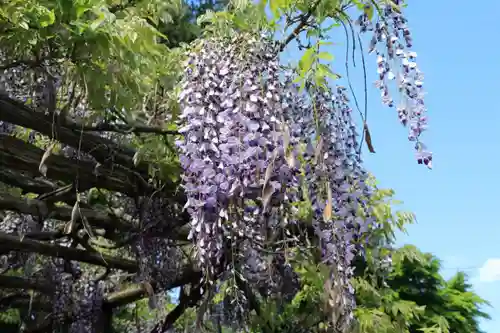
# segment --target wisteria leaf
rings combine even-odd
[[[333,197],[331,187],[329,183],[327,183],[327,200],[325,208],[323,214],[324,219],[327,221],[331,220],[333,215]]]
[[[366,14],[369,20],[372,20],[373,18],[374,12],[374,8],[372,4],[368,4],[364,6],[364,11]]]
[[[314,48],[310,48],[305,51],[303,55],[299,61],[299,67],[301,72],[304,73],[310,70],[314,60],[314,54],[315,50]]]
[[[274,170],[274,161],[271,161],[267,167],[264,176],[263,189],[265,190],[271,177]]]
[[[88,219],[84,216],[82,216],[82,222],[83,226],[89,237],[89,238],[94,239],[95,237],[95,235],[93,231],[92,227],[88,221]]]
[[[373,146],[372,141],[371,135],[367,124],[368,123],[364,122],[364,133],[365,141],[367,145],[368,149],[370,153],[375,153],[375,150]]]
[[[71,212],[71,217],[70,221],[66,224],[64,230],[64,234],[70,235],[73,232],[80,217],[80,215],[79,200],[76,200]]]
[[[290,143],[290,132],[289,128],[285,123],[283,130],[283,139],[284,147],[283,147],[285,151],[287,151]]]
[[[143,285],[146,292],[148,296],[148,305],[151,310],[152,308],[152,310],[157,308],[157,303],[156,296],[154,292],[154,290],[152,286],[149,282],[144,282]]]
[[[275,190],[272,186],[269,185],[265,187],[262,194],[262,201],[263,209],[265,212],[273,195],[275,191]]]
[[[44,153],[41,159],[39,166],[39,170],[41,174],[45,177],[46,177],[48,169],[47,165],[46,164],[47,159],[51,156],[56,144],[55,142],[54,142],[50,144]]]
[[[320,137],[315,149],[314,156],[313,164],[317,164],[320,156],[322,152],[323,146],[323,139],[324,138]]]
[[[293,151],[288,151],[286,155],[286,161],[289,167],[292,168],[296,168],[297,166],[297,161],[294,154],[293,155]]]
[[[331,53],[327,52],[319,52],[317,55],[318,58],[324,60],[329,61],[333,61],[334,57]]]

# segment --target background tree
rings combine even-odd
[[[429,253],[422,253],[412,246],[406,246],[400,250],[416,255],[419,260],[411,260],[406,256],[395,265],[388,284],[393,290],[397,292],[400,298],[425,307],[424,316],[410,327],[410,332],[427,331],[424,329],[435,327],[444,332],[482,332],[479,328],[479,319],[490,317],[482,311],[482,307],[489,304],[472,291],[472,287],[467,281],[467,275],[462,272],[458,272],[447,281],[439,273],[441,266],[439,260]]]

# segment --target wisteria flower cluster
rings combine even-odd
[[[40,230],[39,224],[34,220],[32,216],[20,214],[8,211],[4,211],[3,218],[0,222],[0,231],[9,234],[23,234]],[[24,266],[33,255],[28,253],[24,253],[15,251],[11,251],[0,255],[0,269],[18,268]]]
[[[365,202],[372,194],[367,182],[368,175],[361,165],[356,127],[351,117],[352,110],[349,106],[345,88],[338,85],[333,91],[314,91],[314,107],[320,120],[315,132],[320,139],[316,144],[315,153],[310,145],[307,157],[310,170],[307,174],[308,180],[307,184],[313,184],[309,191],[314,213],[314,225],[322,241],[322,249],[326,261],[332,265],[331,288],[336,288],[340,291],[335,295],[334,306],[338,314],[335,321],[338,327],[348,327],[352,319],[352,311],[355,306],[354,294],[350,281],[353,274],[352,262],[357,251],[356,243],[357,237],[365,233],[374,221],[370,209]],[[326,195],[327,201],[319,200]]]
[[[62,323],[66,318],[67,313],[66,312],[68,308],[71,308],[72,302],[72,286],[74,279],[71,274],[65,271],[64,261],[58,258],[47,262],[44,271],[45,274],[54,287],[54,293],[52,296],[52,307],[54,320],[54,324]]]
[[[68,308],[76,314],[70,333],[93,332],[96,324],[96,319],[100,317],[101,305],[103,295],[100,287],[87,277],[83,276],[78,262],[68,262],[60,258],[41,259],[34,253],[18,253],[13,251],[0,257],[1,269],[17,268],[23,266],[23,272],[26,277],[49,281],[54,289],[51,299],[53,324],[57,326],[67,320]],[[35,231],[40,231],[42,226],[30,216],[10,212],[6,212],[0,224],[0,231],[10,234],[23,234]]]
[[[372,32],[373,34],[370,43],[369,52],[377,55],[377,72],[379,77],[375,84],[380,90],[383,103],[391,107],[395,107],[395,102],[390,92],[389,82],[396,80],[400,98],[397,107],[398,116],[401,124],[409,128],[409,140],[415,143],[417,162],[432,169],[432,154],[420,140],[420,136],[427,128],[427,121],[423,85],[424,75],[419,69],[416,62],[417,54],[412,49],[412,39],[407,20],[400,10],[388,3],[381,3],[378,21],[369,20],[366,10],[356,21],[361,33]],[[391,0],[397,6],[400,0]]]
[[[178,275],[181,270],[181,266],[182,252],[169,240],[164,238],[146,234],[141,236],[135,244],[135,252],[138,259],[139,269],[138,281],[143,282],[156,281],[161,286],[167,287]]]
[[[298,166],[294,161],[294,139],[285,122],[282,95],[283,86],[280,82],[278,61],[273,45],[261,44],[257,38],[251,36],[242,44],[238,38],[229,43],[218,40],[203,40],[200,51],[192,54],[188,64],[179,103],[183,107],[181,131],[185,139],[178,142],[181,164],[184,169],[183,180],[188,199],[186,206],[192,217],[192,229],[190,237],[194,238],[198,247],[200,262],[210,268],[220,261],[225,237],[247,237],[262,241],[263,227],[271,227],[272,223],[286,223],[288,216],[281,214],[289,208],[285,203],[296,201],[297,191],[299,187]]]
[[[102,281],[94,281],[88,276],[83,276],[72,286],[74,291],[78,295],[73,304],[73,317],[75,320],[71,323],[70,332],[71,333],[96,332],[98,323],[101,318],[102,309],[102,305],[104,297],[104,286]]]
[[[301,92],[293,82],[293,74],[278,67],[278,50],[272,42],[251,36],[239,36],[231,40],[219,39],[204,40],[199,47],[189,58],[180,96],[182,111],[180,128],[185,137],[178,142],[183,173],[184,188],[188,198],[186,207],[192,218],[191,235],[197,245],[199,262],[211,272],[224,255],[226,240],[241,239],[246,246],[240,248],[247,256],[244,270],[249,281],[262,281],[270,266],[260,259],[259,245],[290,225],[298,223],[296,203],[309,200],[312,209],[313,225],[320,240],[324,261],[332,266],[332,285],[340,289],[340,298],[335,299],[336,307],[343,312],[341,326],[350,325],[354,300],[350,278],[352,274],[352,261],[357,249],[354,244],[358,237],[366,231],[373,220],[366,202],[371,193],[366,181],[368,175],[362,168],[355,124],[352,119],[345,88],[338,86],[331,90],[314,87]],[[249,240],[253,247],[248,249]],[[233,259],[235,250],[233,241]]]
[[[140,199],[140,206],[135,206],[134,203],[129,201],[124,207],[129,207],[134,206],[136,210],[127,212],[132,216],[139,214],[137,221],[137,226],[141,233],[136,235],[136,239],[132,245],[132,251],[137,258],[139,266],[139,273],[137,277],[138,282],[148,282],[154,280],[158,285],[159,289],[166,287],[177,278],[182,269],[182,251],[174,244],[172,240],[161,236],[171,231],[172,227],[168,222],[175,221],[177,217],[175,211],[166,199],[160,196],[153,196]],[[119,200],[120,203],[125,200]]]
[[[50,282],[55,290],[51,296],[52,312],[51,314],[53,326],[56,331],[62,323],[68,323],[68,315],[72,318],[69,328],[69,333],[97,332],[99,323],[102,318],[102,303],[104,298],[105,282],[95,280],[93,276],[94,270],[92,269],[83,271],[80,266],[80,262],[66,261],[61,258],[44,258],[39,261],[43,268],[34,275],[44,280]]]

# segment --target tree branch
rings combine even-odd
[[[84,161],[74,161],[59,155],[51,155],[44,161],[47,168],[47,177],[68,183],[72,183],[78,181],[80,191],[96,187],[133,195],[146,186],[144,179],[140,179],[139,175],[129,173],[118,167],[110,168],[92,162]],[[39,169],[40,163],[45,152],[41,149],[9,135],[0,134],[0,166],[4,169],[16,170],[22,172],[26,172],[34,177],[41,176]]]
[[[168,313],[160,328],[160,322],[154,327],[151,333],[164,333],[171,329],[177,320],[185,311],[187,309],[196,305],[198,301],[202,298],[203,294],[201,291],[201,284],[191,289],[190,295],[182,295],[179,303],[173,310]]]
[[[16,308],[18,309],[31,307],[33,309],[41,310],[50,312],[52,309],[51,305],[46,302],[41,302],[37,299],[32,299],[29,295],[25,295],[17,293],[18,294],[13,294],[5,296],[0,298],[0,309],[9,308]]]
[[[46,217],[64,221],[70,221],[72,214],[72,208],[55,206],[51,207],[50,211],[45,202],[35,199],[20,199],[5,193],[0,193],[0,210],[11,210],[23,214]],[[90,209],[80,208],[81,215],[85,216],[90,224],[107,230],[133,231],[133,227],[131,225],[120,220],[111,214]]]
[[[33,279],[29,279],[15,276],[0,275],[0,286],[3,288],[21,289],[28,290],[35,290],[47,294],[52,293],[53,289],[52,285],[48,283],[44,283],[37,281]]]
[[[111,140],[107,139],[88,133],[76,132],[72,129],[76,126],[74,122],[69,119],[62,117],[54,112],[44,113],[35,111],[22,103],[11,98],[4,94],[0,94],[0,120],[35,130],[49,137],[78,149],[79,148],[84,152],[89,154],[102,164],[109,165],[116,163],[132,170],[135,169],[147,176],[147,164],[143,164],[136,168],[133,161],[134,150],[120,146]]]
[[[37,180],[14,171],[4,168],[0,169],[0,181],[8,185],[22,189],[25,193],[38,193],[38,194],[50,192],[55,190],[56,186],[49,181],[41,180]]]
[[[308,21],[310,17],[314,14],[314,12],[318,6],[320,4],[321,0],[317,0],[313,5],[308,11],[308,12],[301,15],[300,21],[299,23],[289,36],[283,41],[281,47],[281,51],[283,51],[288,44],[294,39],[298,37],[298,36],[308,24]]]
[[[24,60],[20,60],[11,62],[4,65],[0,65],[0,70],[6,70],[22,66],[26,66],[31,68],[39,66],[45,59],[34,60],[32,59],[28,59]]]
[[[22,277],[0,275],[0,287],[10,289],[31,289],[39,292],[43,294],[50,295],[54,290],[53,286],[50,283]],[[121,306],[137,301],[147,296],[147,292],[143,284],[140,284],[129,288],[109,294],[104,297],[104,306],[110,308]],[[185,266],[182,270],[182,274],[170,284],[161,289],[157,283],[153,282],[151,284],[156,292],[160,292],[162,290],[170,290],[185,285],[198,283],[201,278],[201,272],[193,270],[191,266]],[[22,297],[23,295],[15,294],[1,298],[0,299],[0,305],[2,304],[9,305],[7,299],[10,299]]]
[[[63,228],[60,228],[60,230],[54,231],[41,231],[29,232],[23,235],[26,238],[33,239],[31,240],[46,241],[51,241],[59,239],[67,236],[67,235],[63,233]]]
[[[44,255],[63,258],[67,260],[74,260],[91,264],[112,268],[124,270],[133,273],[138,272],[138,266],[134,261],[113,257],[105,254],[97,253],[92,253],[85,250],[44,243],[30,239],[22,238],[0,232],[0,243],[13,251],[19,251],[29,253],[33,252]]]
[[[17,276],[0,275],[0,285],[2,288],[13,289],[35,290],[45,294],[50,294],[54,290],[51,284],[47,283],[40,282],[33,279],[28,279]]]
[[[93,126],[89,126],[73,123],[66,126],[76,131],[87,132],[115,132],[124,134],[133,133],[150,133],[166,135],[176,135],[181,134],[177,131],[167,130],[162,128],[143,125],[135,125],[117,124],[103,123]]]
[[[124,290],[107,295],[105,299],[106,304],[112,307],[116,307],[124,305],[138,300],[143,298],[147,296],[147,292],[144,286],[141,284]],[[193,270],[190,266],[187,266],[182,269],[182,274],[174,281],[166,287],[164,289],[168,290],[185,285],[199,282],[202,276],[200,271]],[[156,293],[160,290],[159,284],[153,281],[151,284]]]

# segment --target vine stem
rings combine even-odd
[[[288,44],[294,39],[298,37],[298,36],[308,24],[308,21],[318,6],[320,4],[321,0],[317,0],[314,4],[308,11],[307,13],[303,14],[301,19],[299,23],[292,32],[283,42],[281,46],[280,51],[283,51]]]

